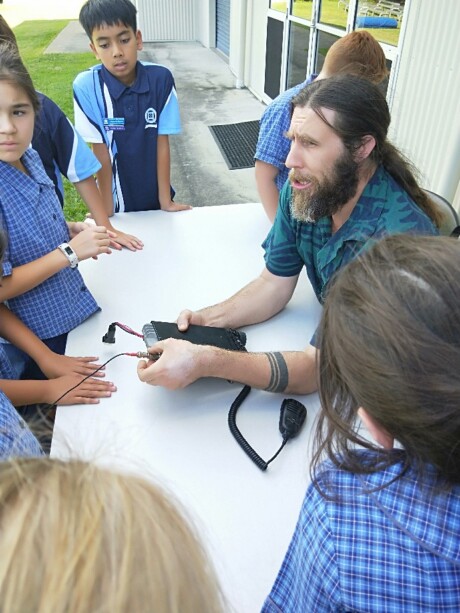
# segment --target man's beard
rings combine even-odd
[[[302,222],[315,222],[320,218],[332,216],[356,194],[359,179],[358,170],[358,165],[354,160],[352,155],[347,149],[335,163],[332,172],[332,178],[324,179],[321,183],[312,177],[303,176],[293,168],[289,174],[290,180],[302,181],[311,180],[312,186],[303,190],[292,189],[291,211],[294,218]]]

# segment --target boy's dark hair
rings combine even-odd
[[[7,81],[24,90],[31,103],[36,115],[40,108],[40,102],[31,78],[22,61],[16,46],[9,42],[2,42],[0,39],[0,81]]]
[[[342,469],[357,474],[368,474],[380,471],[397,462],[402,462],[403,470],[412,469],[422,481],[428,466],[434,467],[438,473],[440,486],[460,484],[460,321],[459,317],[460,289],[458,274],[460,267],[460,242],[449,237],[426,237],[401,234],[385,238],[345,267],[336,275],[326,298],[320,330],[320,346],[318,375],[322,410],[316,436],[316,452],[312,467],[313,483],[318,472],[318,462],[324,455]],[[362,406],[371,418],[401,445],[402,449],[381,449],[360,434],[357,411]],[[356,444],[375,452],[364,461],[355,451]]]
[[[16,38],[14,33],[2,15],[0,15],[0,42],[8,42],[12,45],[18,47]]]
[[[91,41],[94,28],[99,28],[103,26],[112,26],[120,23],[132,29],[136,34],[137,30],[137,21],[136,16],[137,10],[130,0],[87,0],[80,10],[79,21]]]
[[[339,136],[346,148],[353,154],[362,144],[365,135],[373,135],[376,145],[368,158],[377,164],[381,164],[399,185],[438,227],[442,221],[442,215],[417,182],[412,164],[386,139],[390,122],[390,115],[386,99],[379,88],[368,80],[353,75],[341,74],[314,82],[302,89],[292,100],[292,108],[310,108]],[[324,117],[323,108],[331,109],[335,114],[333,125]]]

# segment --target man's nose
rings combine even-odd
[[[300,148],[295,141],[291,141],[290,150],[285,162],[286,167],[291,169],[294,168],[298,168],[303,165],[303,161],[301,155]]]

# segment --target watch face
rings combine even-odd
[[[65,249],[66,253],[70,256],[74,255],[73,254],[73,250],[68,246],[66,246]]]

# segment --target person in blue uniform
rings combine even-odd
[[[387,75],[386,60],[383,50],[375,38],[366,31],[360,30],[352,32],[337,40],[327,52],[323,67],[318,75],[312,74],[303,82],[285,91],[275,98],[266,108],[260,121],[259,133],[255,156],[255,177],[260,198],[269,219],[273,223],[278,206],[279,195],[288,177],[289,170],[285,164],[290,148],[290,140],[285,136],[289,129],[291,117],[291,102],[295,95],[315,79],[322,79],[339,74],[354,74],[367,79],[376,84],[381,83]]]
[[[174,192],[170,184],[170,158],[169,135],[180,133],[180,121],[176,89],[172,73],[164,66],[138,61],[137,52],[142,49],[142,35],[137,28],[136,9],[130,0],[88,0],[81,8],[79,20],[90,40],[90,47],[101,64],[79,74],[73,84],[76,128],[87,142],[91,143],[95,154],[102,166],[98,174],[98,183],[107,211],[122,212],[153,210],[178,211],[191,208],[190,206],[173,202]]]
[[[265,243],[265,266],[258,277],[229,299],[196,312],[185,310],[177,317],[178,328],[184,332],[190,323],[235,328],[267,320],[282,310],[292,297],[300,274],[304,266],[320,303],[324,300],[331,277],[353,258],[387,234],[402,233],[436,234],[440,217],[436,207],[418,185],[407,162],[387,139],[390,115],[386,99],[377,86],[367,80],[351,75],[340,75],[314,82],[293,98],[293,113],[288,136],[292,144],[286,163],[291,170],[289,183],[284,187],[280,210]],[[304,351],[258,353],[225,351],[214,347],[193,345],[186,341],[171,339],[153,345],[148,351],[162,355],[155,363],[140,360],[137,374],[142,381],[171,388],[183,387],[201,377],[217,377],[236,381],[273,392],[310,393],[316,389],[317,342],[314,337]]]
[[[64,206],[64,192],[62,176],[66,177],[73,185],[88,208],[92,217],[97,225],[104,226],[113,233],[112,246],[119,249],[123,246],[131,250],[142,249],[143,243],[136,237],[122,232],[113,227],[109,219],[109,215],[105,210],[94,176],[101,166],[97,159],[64,113],[56,103],[41,92],[37,92],[40,105],[36,118],[32,140],[32,147],[38,152],[46,172],[54,184],[56,192],[62,207]],[[18,48],[16,37],[4,18],[0,14],[0,40],[9,42]],[[84,227],[80,224],[72,223],[75,232]]]
[[[0,289],[0,302],[8,301],[9,309],[52,350],[63,355],[68,333],[100,308],[87,288],[77,267],[79,261],[110,252],[111,237],[105,227],[88,227],[71,238],[52,182],[46,174],[37,153],[30,146],[36,113],[39,107],[36,91],[15,47],[8,43],[1,43],[0,49],[0,226],[5,230],[8,240],[3,263],[3,277]]]
[[[15,457],[23,456],[26,457],[34,457],[43,455],[43,451],[38,441],[20,416],[4,393],[0,389],[0,460],[6,460]]]
[[[460,243],[450,237],[388,236],[344,268],[334,281],[326,299],[319,335],[321,339],[318,370],[321,407],[311,473],[312,477],[291,542],[273,587],[262,609],[264,613],[370,611],[374,613],[413,611],[453,613],[460,610],[460,326],[458,314],[459,294]]]

